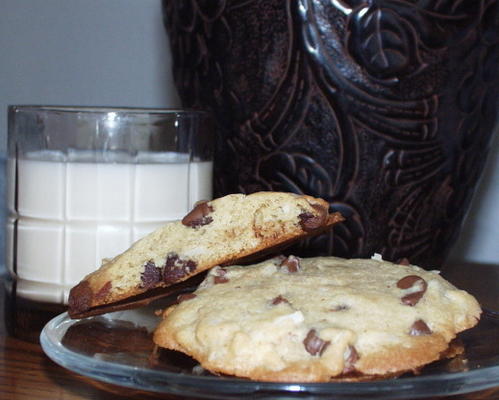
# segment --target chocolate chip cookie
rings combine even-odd
[[[169,223],[135,243],[131,248],[104,264],[98,270],[87,276],[71,290],[69,297],[69,316],[76,318],[132,307],[149,301],[156,295],[162,296],[169,292],[161,289],[170,287],[174,290],[189,278],[216,265],[233,263],[260,252],[290,243],[306,236],[320,233],[343,219],[339,213],[329,214],[329,204],[324,200],[308,196],[277,192],[261,192],[248,195],[234,194],[210,201],[200,203],[187,215],[182,220]]]
[[[410,265],[400,265],[374,259],[343,259],[331,257],[301,259],[292,256],[275,258],[252,266],[214,267],[195,292],[180,297],[177,304],[167,309],[154,335],[154,341],[158,346],[183,352],[198,360],[203,367],[213,372],[234,375],[262,381],[291,381],[324,382],[332,380],[358,380],[392,376],[416,369],[443,356],[457,333],[476,325],[481,311],[477,301],[469,294],[456,288],[438,274]]]

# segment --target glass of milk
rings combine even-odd
[[[99,267],[103,259],[111,258],[124,251],[135,241],[169,221],[181,219],[198,200],[212,199],[213,124],[209,114],[201,111],[113,108],[26,106],[10,106],[9,111],[7,174],[8,211],[6,243],[7,267],[15,283],[16,295],[24,299],[40,302],[62,304],[66,303],[69,290],[86,275]]]

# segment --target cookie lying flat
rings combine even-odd
[[[195,293],[181,296],[178,304],[167,309],[154,335],[154,341],[159,346],[183,352],[198,360],[202,366],[210,371],[265,381],[297,381],[322,382],[337,378],[391,376],[414,369],[440,358],[457,333],[473,326],[477,323],[481,310],[476,300],[465,292],[457,289],[437,274],[414,266],[399,265],[372,259],[356,259],[348,260],[332,257],[301,259],[291,256],[287,258],[275,258],[252,266],[214,267]]]
[[[143,294],[148,302],[159,288],[170,287],[216,265],[227,264],[273,247],[289,243],[306,236],[319,233],[343,219],[339,213],[328,214],[329,205],[326,201],[308,196],[276,192],[260,192],[249,195],[235,194],[198,204],[183,220],[169,223],[135,243],[132,247],[105,264],[98,270],[87,276],[71,290],[69,297],[69,314],[73,319],[131,307],[131,299]]]

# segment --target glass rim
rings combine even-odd
[[[193,109],[189,108],[158,108],[150,107],[146,108],[138,107],[99,106],[80,106],[58,105],[8,105],[8,112],[38,112],[57,113],[80,114],[107,114],[112,112],[121,114],[150,115],[191,115],[208,116],[212,115],[210,111],[206,110]]]

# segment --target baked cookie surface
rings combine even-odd
[[[329,204],[324,200],[304,195],[276,192],[260,192],[249,195],[233,194],[210,201],[200,203],[181,221],[170,222],[138,241],[127,250],[104,264],[96,271],[88,275],[76,286],[71,290],[69,297],[69,315],[75,319],[127,307],[127,299],[180,283],[216,265],[231,263],[244,258],[280,245],[287,244],[306,236],[319,233],[343,219],[339,213],[329,214]]]
[[[292,256],[276,258],[251,266],[214,267],[195,293],[181,296],[177,304],[167,309],[154,335],[154,341],[158,346],[183,352],[198,360],[202,366],[210,371],[265,381],[282,381],[325,382],[335,378],[354,376],[389,376],[412,370],[440,358],[458,332],[470,328],[477,323],[481,310],[476,300],[465,292],[457,289],[437,274],[414,266],[399,265],[372,259],[356,259],[348,260],[332,257],[301,259]]]

